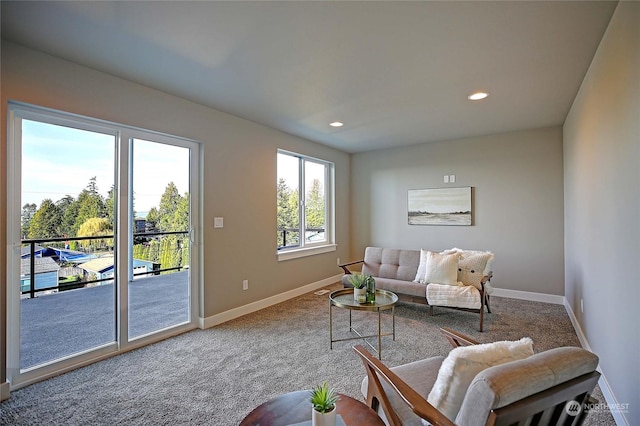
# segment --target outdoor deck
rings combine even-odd
[[[115,295],[113,283],[101,286],[65,291],[21,300],[21,328],[20,333],[21,369],[29,368],[45,362],[112,342],[116,341],[116,322]],[[189,321],[189,299],[188,270],[177,273],[139,278],[129,284],[129,336],[133,338],[173,325]]]

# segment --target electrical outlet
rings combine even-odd
[[[243,290],[248,290],[249,283],[248,280],[243,280],[242,286],[243,284]]]
[[[341,258],[337,258],[337,265],[340,265],[341,264],[340,259]]]
[[[581,299],[581,303],[580,307],[581,309],[581,313],[584,313],[584,305],[582,297]]]

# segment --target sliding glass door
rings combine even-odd
[[[21,215],[20,282],[11,284],[20,288],[20,370],[27,370],[43,364],[97,347],[114,343],[116,339],[116,325],[114,243],[115,218],[113,192],[115,181],[115,155],[117,134],[95,127],[73,128],[55,120],[48,122],[23,119],[21,127]]]
[[[130,278],[128,287],[129,315],[129,338],[136,338],[189,320],[190,232],[190,194],[189,190],[190,160],[190,148],[134,138],[131,142],[132,151],[133,225],[130,229],[132,248],[130,260]]]
[[[8,237],[11,247],[8,264],[8,374],[12,387],[23,385],[114,352],[148,343],[168,334],[195,327],[198,285],[194,265],[197,261],[198,144],[192,141],[20,104],[10,104]]]

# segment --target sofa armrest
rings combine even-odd
[[[352,274],[352,272],[346,267],[349,266],[357,264],[364,263],[364,259],[362,260],[360,260],[342,264],[338,265],[341,269],[342,268],[346,275],[347,274]]]

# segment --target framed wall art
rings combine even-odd
[[[472,225],[472,212],[471,187],[457,187],[455,188],[445,188],[417,189],[408,191],[408,225]]]

